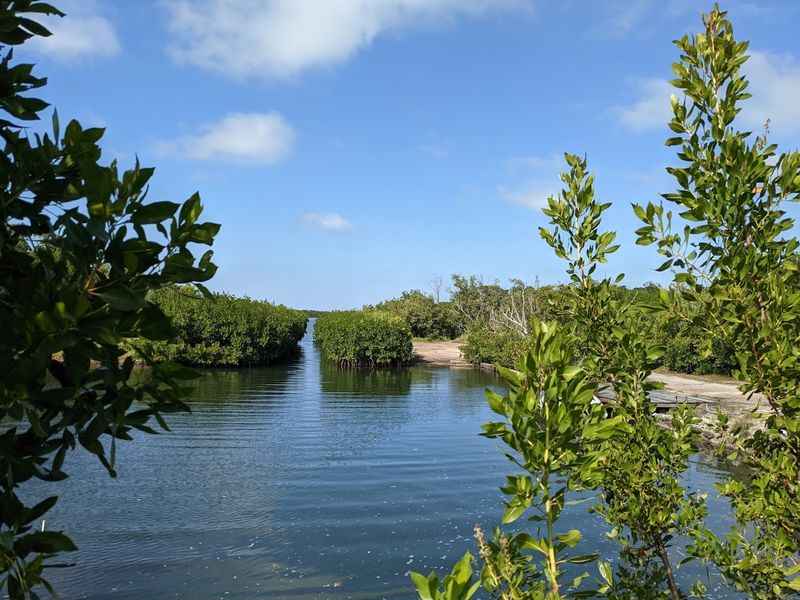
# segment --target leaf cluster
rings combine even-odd
[[[211,278],[216,270],[210,249],[195,257],[198,248],[211,245],[220,225],[200,221],[202,205],[196,193],[183,203],[147,201],[147,186],[154,170],[137,164],[123,172],[115,162],[101,164],[102,129],[84,127],[72,120],[63,131],[54,111],[51,134],[33,134],[18,122],[36,120],[48,103],[29,95],[47,82],[33,75],[33,64],[15,64],[11,47],[50,33],[35,19],[62,13],[47,3],[28,0],[0,0],[0,110],[6,115],[0,122],[0,337],[0,473],[0,586],[10,598],[35,598],[38,586],[50,587],[43,574],[53,555],[75,549],[66,534],[33,529],[55,503],[54,495],[29,507],[18,493],[32,478],[54,483],[67,477],[66,458],[78,446],[95,455],[112,477],[116,475],[116,443],[131,440],[134,430],[152,432],[151,419],[166,429],[164,414],[184,409],[185,381],[196,376],[191,370],[170,361],[154,366],[147,380],[131,377],[135,362],[119,348],[124,339],[168,340],[175,334],[167,317],[147,296],[153,290],[176,284],[198,284]]]
[[[566,553],[580,543],[581,535],[577,529],[558,533],[556,526],[570,491],[582,489],[595,468],[586,450],[585,431],[602,418],[602,408],[592,402],[595,387],[585,371],[575,363],[568,336],[554,324],[535,322],[530,348],[515,370],[499,367],[499,371],[509,391],[504,397],[487,389],[487,399],[493,411],[504,417],[504,421],[484,424],[483,436],[500,439],[509,449],[508,458],[522,473],[507,477],[506,485],[501,490],[508,498],[502,524],[511,524],[527,514],[529,522],[538,524],[535,533],[522,531],[507,536],[498,532],[492,542],[479,541],[483,562],[482,582],[486,590],[511,597],[518,593],[527,598],[583,597],[593,595],[590,591],[580,589],[584,574],[566,582],[565,566],[582,564],[596,560],[594,555]]]
[[[800,153],[778,153],[776,146],[768,142],[768,124],[760,137],[735,128],[742,101],[750,97],[747,80],[741,69],[747,58],[747,43],[737,41],[726,13],[716,8],[704,18],[704,32],[675,41],[682,54],[673,66],[675,87],[684,93],[683,99],[673,98],[670,127],[675,134],[666,144],[677,148],[681,165],[670,169],[679,189],[663,198],[678,210],[676,217],[661,204],[634,207],[643,224],[637,232],[641,244],[654,244],[666,259],[663,267],[672,269],[680,298],[702,308],[694,319],[684,314],[684,318],[713,332],[735,349],[736,367],[733,372],[744,392],[763,399],[771,412],[761,431],[735,442],[735,455],[752,474],[747,481],[730,480],[719,489],[732,503],[739,524],[722,540],[706,529],[697,528],[694,554],[716,565],[730,582],[753,598],[780,598],[800,592],[800,572],[796,567],[800,544],[800,503],[798,491],[800,455],[800,352],[800,282],[797,239],[788,234],[795,222],[787,214],[783,204],[800,199]],[[680,229],[675,221],[678,216],[686,224]]]

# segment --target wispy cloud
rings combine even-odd
[[[750,127],[759,128],[769,119],[771,131],[779,135],[788,135],[800,132],[800,65],[795,57],[788,55],[779,55],[754,51],[744,67],[750,79],[750,91],[754,97],[745,103],[741,116]]]
[[[107,58],[115,56],[121,52],[121,46],[114,25],[109,19],[99,14],[97,3],[91,0],[59,2],[59,7],[66,13],[65,17],[46,16],[40,20],[53,34],[48,37],[35,37],[25,46],[33,51],[58,61],[67,63],[93,57]]]
[[[532,0],[243,0],[232,2],[228,0],[166,0],[170,28],[173,38],[169,51],[174,60],[237,77],[291,77],[308,69],[340,64],[371,44],[375,39],[389,31],[411,26],[420,21],[426,22],[478,16],[491,11],[515,9],[530,9]]]
[[[600,36],[616,38],[626,36],[639,27],[648,14],[653,4],[653,0],[625,0],[621,2],[615,0],[604,5],[608,16],[596,23],[593,29],[593,33]]]
[[[536,210],[546,207],[548,198],[557,193],[561,186],[559,175],[563,169],[564,163],[563,157],[556,153],[551,154],[535,154],[515,156],[507,160],[507,165],[517,180],[517,183],[497,186],[497,193],[504,201]]]
[[[790,135],[800,131],[800,63],[791,55],[779,55],[758,51],[751,51],[749,60],[742,67],[750,82],[749,91],[753,97],[744,102],[739,116],[740,124],[759,130],[769,118],[771,131],[780,135]],[[667,81],[658,79],[647,79],[637,82],[638,97],[632,104],[614,108],[622,125],[632,131],[639,132],[661,128],[665,128],[671,114],[669,98],[676,90]]]
[[[306,212],[301,217],[301,221],[308,226],[328,231],[339,232],[346,232],[352,230],[353,226],[348,220],[338,213],[328,213]]]
[[[198,133],[181,137],[175,140],[161,141],[156,145],[161,154],[170,155],[196,160],[221,160],[247,164],[262,165],[274,164],[287,156],[292,150],[296,136],[293,129],[280,114],[273,112],[268,113],[232,113],[215,122],[201,126]]]
[[[639,96],[632,104],[614,108],[622,125],[631,131],[638,132],[665,127],[671,115],[670,96],[675,89],[665,80],[652,78],[637,81],[635,85]]]
[[[595,37],[615,39],[631,37],[650,37],[662,34],[665,21],[681,21],[690,16],[695,20],[701,11],[707,12],[714,4],[709,0],[700,1],[696,0],[604,0],[604,2],[591,3],[591,8],[597,11],[589,34]],[[747,0],[727,0],[724,7],[740,18],[756,18],[767,21],[774,20],[777,14],[786,15],[787,11],[794,11],[794,7],[781,6],[779,10],[767,3]],[[572,8],[585,9],[587,3],[577,0],[573,0]],[[699,19],[692,22],[699,23]]]
[[[538,210],[547,206],[547,199],[558,191],[558,183],[550,184],[538,183],[532,183],[515,190],[509,189],[503,186],[498,186],[498,194],[505,200],[511,203]]]

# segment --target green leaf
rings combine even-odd
[[[496,413],[504,416],[506,415],[505,408],[505,400],[503,397],[491,390],[488,389],[484,392],[488,403],[492,411]]]
[[[220,228],[220,224],[210,223],[203,223],[205,224],[192,226],[189,237],[189,241],[202,244],[211,245]]]
[[[113,287],[103,289],[100,291],[95,291],[93,295],[103,300],[114,309],[121,311],[128,312],[137,310],[146,306],[144,298],[127,287],[123,285],[118,285]]]
[[[29,533],[18,538],[14,545],[15,550],[19,555],[24,556],[31,553],[52,554],[60,552],[67,552],[76,551],[77,549],[71,539],[61,532],[49,531]]]
[[[133,214],[132,219],[135,224],[140,225],[160,223],[172,217],[179,208],[177,203],[166,201],[160,201],[140,206]]]
[[[601,576],[607,585],[613,586],[613,572],[611,564],[605,560],[600,560],[598,563],[598,569]]]
[[[432,592],[428,578],[420,573],[412,571],[409,574],[416,588],[418,595],[421,600],[434,600],[434,594]]]
[[[580,531],[576,529],[572,529],[566,533],[557,536],[558,541],[562,543],[571,548],[576,546],[580,541],[582,537]]]
[[[594,553],[590,554],[577,555],[566,558],[562,562],[573,564],[584,564],[595,561],[598,557],[598,553]]]
[[[508,505],[505,510],[502,519],[502,524],[509,524],[515,521],[527,510],[527,506],[523,504],[517,502],[513,502]]]
[[[184,366],[174,362],[168,361],[156,365],[153,367],[154,373],[161,377],[180,380],[191,380],[200,377],[199,373],[193,369]]]
[[[185,202],[181,208],[179,216],[179,224],[193,225],[199,217],[202,212],[202,206],[200,197],[198,193],[195,193]]]

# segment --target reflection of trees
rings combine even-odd
[[[412,390],[429,385],[434,375],[428,370],[415,368],[367,370],[363,369],[341,369],[335,364],[322,359],[318,367],[320,390],[319,423],[325,432],[326,460],[348,460],[367,455],[378,445],[393,437],[394,433],[421,417],[412,399]]]
[[[391,396],[405,396],[409,394],[414,380],[414,370],[409,368],[403,369],[343,369],[331,361],[323,360],[319,361],[320,388],[324,394],[380,397]]]
[[[476,420],[476,427],[479,431],[482,421],[479,416],[484,413],[487,406],[485,399],[485,391],[488,387],[498,392],[502,391],[500,379],[494,373],[478,369],[461,369],[452,370],[446,380],[448,402],[454,414],[465,416],[474,416]]]
[[[497,388],[501,385],[501,380],[492,372],[480,369],[459,369],[453,371],[447,380],[453,392],[468,392],[477,388],[484,389],[488,387]]]
[[[210,370],[202,371],[201,377],[190,382],[192,389],[189,399],[191,403],[204,403],[211,404],[229,401],[239,401],[279,395],[284,394],[289,380],[299,374],[299,362],[294,362],[267,367],[250,368],[231,370]]]

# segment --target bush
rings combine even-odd
[[[363,366],[370,367],[403,365],[413,361],[413,351],[411,330],[403,319],[390,313],[381,311],[343,311],[330,313],[319,317],[315,327],[314,340],[325,357],[336,362],[341,366],[352,367]]]
[[[494,331],[487,327],[475,327],[467,331],[461,350],[466,361],[475,364],[487,363],[496,364],[511,368],[515,366],[528,349],[530,343],[530,339],[510,330]]]
[[[684,324],[664,323],[659,322],[656,333],[656,337],[666,350],[661,360],[663,366],[672,371],[693,374],[719,374],[730,375],[736,365],[736,358],[732,347],[717,338],[711,340],[711,355],[704,356],[705,337],[708,335],[698,327]]]
[[[211,300],[187,289],[173,287],[153,293],[150,299],[156,303],[171,320],[177,335],[175,342],[151,342],[133,341],[130,346],[136,354],[148,356],[157,361],[169,360],[188,365],[204,367],[235,367],[267,365],[287,358],[297,351],[297,345],[306,332],[307,318],[304,312],[265,302],[223,294],[214,294]]]
[[[375,306],[375,310],[389,312],[403,318],[408,325],[414,337],[433,339],[454,339],[463,333],[462,321],[452,304],[448,302],[437,302],[430,296],[418,290],[403,292],[400,298],[385,301]],[[367,311],[373,307],[366,307]]]

